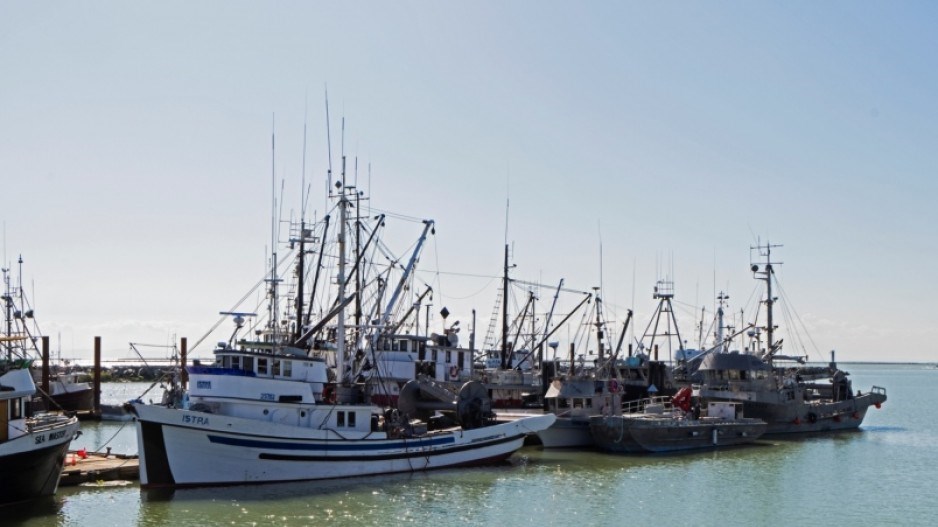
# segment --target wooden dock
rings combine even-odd
[[[125,481],[137,481],[139,477],[139,460],[137,456],[122,455],[118,454],[89,452],[83,459],[76,451],[70,451],[66,457],[66,461],[60,481],[59,486],[73,486],[91,482],[124,480]]]

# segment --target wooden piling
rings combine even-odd
[[[49,336],[41,336],[42,348],[42,372],[41,385],[42,391],[45,397],[50,397],[50,355]]]
[[[101,337],[97,335],[94,339],[94,359],[93,382],[93,411],[95,415],[100,416],[101,386]]]

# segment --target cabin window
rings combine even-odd
[[[399,351],[399,342],[396,340],[394,340],[392,344],[392,351]]]
[[[240,361],[241,357],[239,356],[232,356],[231,359],[230,368],[236,369],[240,369]]]
[[[276,359],[273,360],[272,375],[275,376],[280,376],[281,374],[281,361]]]
[[[418,342],[417,346],[418,354],[418,359],[421,361],[425,360],[426,350],[425,343],[421,342]]]
[[[448,365],[451,361],[451,351],[447,350],[446,353],[446,362]]]
[[[23,417],[22,406],[22,398],[15,398],[11,400],[10,415],[10,420],[20,419]]]
[[[593,400],[591,398],[587,398],[586,400],[585,398],[585,408],[592,408],[593,405],[592,404]]]
[[[407,351],[409,350],[408,341],[406,340],[401,340],[399,343],[399,347],[400,351]]]
[[[243,369],[247,371],[253,371],[254,369],[254,361],[253,357],[244,357],[243,360]]]
[[[292,377],[292,361],[283,361],[282,366],[282,375],[285,377]]]
[[[257,363],[257,373],[260,375],[268,375],[268,359],[264,358],[258,358]]]
[[[464,367],[465,363],[465,358],[464,360],[465,353],[461,352],[457,354],[458,365],[461,370]]]
[[[433,348],[432,355],[432,360],[433,362],[437,362],[438,360],[438,354],[437,356],[438,350],[434,349]]]
[[[345,420],[346,412],[342,411],[338,411],[336,414],[337,427],[345,427]]]
[[[349,412],[348,415],[348,427],[352,428],[356,427],[356,412]]]
[[[385,351],[390,351],[390,343],[388,340],[384,340],[382,344],[382,349]]]

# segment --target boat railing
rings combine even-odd
[[[34,416],[27,421],[27,427],[30,432],[41,432],[50,430],[70,420],[72,418],[58,414],[39,414]]]
[[[623,403],[623,413],[645,413],[645,411],[660,406],[660,412],[670,412],[672,409],[672,399],[668,396],[657,396],[659,397],[654,397],[636,400]]]

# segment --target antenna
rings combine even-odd
[[[271,213],[272,217],[271,226],[271,238],[272,244],[271,248],[275,251],[276,240],[275,235],[276,222],[275,215],[277,207],[276,202],[276,187],[275,182],[276,178],[275,163],[275,114],[272,114],[271,152],[271,190],[272,206]]]
[[[601,220],[597,220],[597,224],[599,237],[599,288],[600,292],[603,292],[603,248],[602,239],[601,224]]]
[[[306,214],[307,194],[305,178],[306,172],[307,137],[308,105],[308,95],[304,97],[304,112],[303,135],[303,147],[301,173],[301,221],[305,221]]]
[[[326,86],[325,91],[325,105],[326,117],[327,139],[328,171],[327,169],[327,183],[328,195],[332,195],[332,167],[331,144],[330,121],[329,112],[328,91]]]
[[[507,175],[506,173],[506,201],[505,224],[505,234],[504,239],[506,246],[508,242],[508,230],[509,218],[510,196],[510,167]]]

